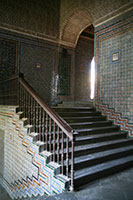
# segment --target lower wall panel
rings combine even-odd
[[[54,169],[50,167],[47,163],[47,156],[42,156],[39,152],[39,146],[33,143],[33,138],[27,135],[26,129],[21,128],[20,130],[16,130],[16,125],[12,123],[13,117],[15,117],[15,107],[4,107],[0,106],[0,130],[4,130],[4,147],[3,145],[4,151],[4,168],[1,164],[0,178],[0,182],[5,188],[8,192],[11,198],[20,198],[28,196],[30,197],[33,196],[48,194],[47,195],[62,193],[65,189],[66,183],[59,179],[57,179],[54,173]],[[1,142],[3,135],[3,131],[0,131],[0,136]]]

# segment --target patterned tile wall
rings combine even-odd
[[[27,134],[27,129],[22,126],[18,129],[16,129],[18,121],[16,124],[13,124],[14,119],[16,119],[19,117],[15,113],[15,108],[10,106],[6,107],[0,106],[0,129],[5,129],[4,146],[4,171],[1,177],[0,176],[0,181],[6,189],[11,197],[12,199],[21,198],[29,196],[29,197],[34,196],[46,194],[49,195],[54,194],[61,193],[65,190],[66,186],[66,182],[68,180],[57,178],[55,175],[56,163],[53,168],[52,165],[48,162],[48,158],[49,154],[43,155],[39,152],[39,146],[35,143],[33,143],[33,138]]]
[[[58,37],[59,21],[59,10],[60,6],[59,5],[60,1],[56,0],[52,1],[43,1],[45,0],[31,1],[24,0],[22,1],[1,1],[0,12],[0,25],[4,27],[5,28],[12,29],[16,31],[20,31],[29,34],[29,33],[33,35],[42,37],[43,38],[48,37],[54,39]]]
[[[130,13],[125,15],[118,18],[120,19],[115,19],[107,24],[101,26],[96,28],[96,46],[95,53],[97,61],[97,75],[98,79],[97,84],[96,101],[100,102],[105,105],[108,105],[109,108],[113,108],[117,114],[120,114],[122,119],[128,119],[128,123],[131,124],[133,123],[133,66],[133,61],[132,56],[133,42],[132,25],[131,21],[132,19]],[[116,53],[117,51],[119,57],[117,61],[112,61],[113,53]]]
[[[59,56],[59,52],[62,51],[62,47],[58,47],[53,43],[49,42],[49,43],[40,39],[36,39],[32,37],[24,36],[21,34],[17,34],[10,31],[7,31],[0,29],[0,37],[4,40],[10,40],[8,41],[17,43],[17,50],[16,54],[17,56],[16,63],[17,73],[22,72],[20,73],[24,73],[24,77],[29,84],[34,88],[38,95],[48,103],[50,104],[53,103],[60,101],[63,99],[68,98],[68,95],[64,97],[65,96],[61,96],[57,95],[57,82],[58,68]],[[67,94],[70,90],[69,99],[73,98],[73,94],[74,92],[73,88],[74,76],[73,77],[74,71],[73,67],[74,65],[74,50],[70,48],[67,48],[68,54],[70,55],[69,59],[70,58],[69,62],[71,66],[70,65],[69,74],[69,85],[67,85]],[[67,84],[66,81],[65,84]]]
[[[50,102],[54,100],[55,90],[55,74],[56,54],[56,50],[50,48],[45,47],[45,45],[43,46],[41,46],[33,44],[29,44],[21,43],[21,70],[23,73],[26,80],[35,90],[39,96],[45,100],[45,101]]]

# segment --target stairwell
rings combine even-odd
[[[45,193],[50,194],[61,193],[66,190],[72,191],[78,188],[82,185],[94,180],[128,168],[129,167],[133,166],[133,139],[128,137],[128,133],[126,132],[120,131],[120,127],[113,124],[112,121],[108,121],[105,116],[102,116],[101,113],[94,108],[92,102],[65,102],[51,108],[42,100],[30,85],[20,76],[16,76],[6,80],[1,83],[1,104],[6,105],[17,105],[17,108],[14,114],[7,111],[3,108],[10,119],[7,126],[2,110],[1,114],[2,118],[0,121],[3,128],[7,127],[7,144],[13,145],[9,151],[11,155],[6,157],[8,167],[8,158],[17,158],[17,154],[18,148],[22,147],[21,154],[25,153],[25,146],[27,149],[27,154],[28,159],[22,154],[19,160],[20,167],[13,169],[15,176],[7,172],[7,176],[4,180],[8,180],[10,187],[9,192],[13,198],[20,197],[41,195]],[[16,187],[22,178],[20,189]],[[18,164],[14,165],[14,161],[12,159],[10,165],[18,166]],[[18,141],[13,141],[13,137],[16,137]],[[30,172],[30,175],[27,175],[26,171]],[[31,165],[30,170],[26,168]],[[23,177],[25,177],[25,181],[23,184]],[[29,158],[29,154],[34,159]],[[38,173],[33,171],[38,169]],[[12,171],[12,168],[6,168]],[[21,170],[21,166],[23,166],[23,170]],[[18,145],[18,142],[23,144]],[[11,94],[10,91],[14,91]]]
[[[82,185],[92,181],[128,168],[133,166],[133,139],[128,137],[128,133],[120,130],[120,126],[114,125],[112,121],[107,120],[105,116],[102,116],[100,112],[96,111],[91,102],[90,103],[82,102],[63,102],[62,104],[58,104],[58,106],[54,106],[53,108],[78,134],[75,135],[74,161],[74,189],[78,188]]]

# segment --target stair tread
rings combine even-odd
[[[60,114],[61,113],[65,113],[69,114],[67,113],[72,114],[76,113],[79,114],[86,114],[89,113],[87,114],[94,113],[101,113],[98,111],[86,111],[74,112],[75,111],[71,112],[58,111],[59,112],[56,112]]]
[[[66,117],[68,116],[62,118],[65,119],[86,119],[99,118],[105,118],[105,117],[101,115],[102,116],[79,116],[81,117],[74,116]]]
[[[81,125],[91,125],[92,124],[103,123],[101,124],[106,123],[111,123],[111,121],[96,121],[92,122],[80,122],[76,123],[78,122],[70,123],[68,124],[72,126],[74,125],[78,125],[76,126]]]
[[[39,133],[33,132],[32,131],[29,135],[33,137],[39,136]]]
[[[114,125],[110,126],[105,127],[107,126],[99,127],[95,127],[87,128],[77,129],[75,128],[76,131],[80,133],[81,132],[91,131],[96,130],[108,129],[113,128],[117,128],[120,126]]]
[[[112,149],[101,152],[94,153],[85,155],[83,156],[75,157],[74,162],[76,164],[83,162],[93,160],[91,159],[96,159],[101,158],[101,159],[106,156],[109,156],[113,154],[124,152],[128,150],[133,150],[133,146],[129,146],[125,147],[121,147],[116,149]]]
[[[78,135],[80,136],[76,137],[76,141],[88,140],[89,139],[98,138],[108,136],[110,136],[122,134],[126,134],[126,132],[119,131],[117,132],[113,132],[105,133],[101,133],[95,134],[84,136]]]
[[[39,141],[35,142],[36,144],[40,146],[46,144],[42,141]]]
[[[84,150],[98,147],[112,144],[118,144],[122,142],[132,141],[131,140],[133,141],[133,139],[129,138],[127,138],[125,139],[113,140],[102,142],[91,144],[76,146],[75,147],[75,151]]]
[[[68,116],[62,118],[66,119],[72,119],[70,118],[75,119],[84,119],[97,118],[104,118],[106,117],[101,115],[97,115],[95,116],[79,116],[81,117],[74,116],[66,117]]]
[[[75,171],[75,179],[77,179],[93,174],[98,173],[98,172],[106,170],[113,167],[118,166],[120,165],[128,162],[131,161],[133,162],[133,155],[129,156],[128,156],[114,160],[110,161],[100,164],[94,166],[81,169]]]
[[[95,107],[88,107],[90,106],[86,107],[81,107],[83,106],[79,107],[75,107],[77,106],[71,107],[57,107],[55,106],[51,108],[56,109],[83,109],[85,110],[89,109],[93,109]]]

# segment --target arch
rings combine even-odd
[[[87,27],[92,24],[92,17],[91,17],[89,12],[87,11],[89,10],[83,9],[78,9],[80,10],[75,10],[73,14],[69,17],[64,26],[62,33],[61,39],[62,41],[70,44],[70,43],[75,47],[77,43],[80,33]]]

